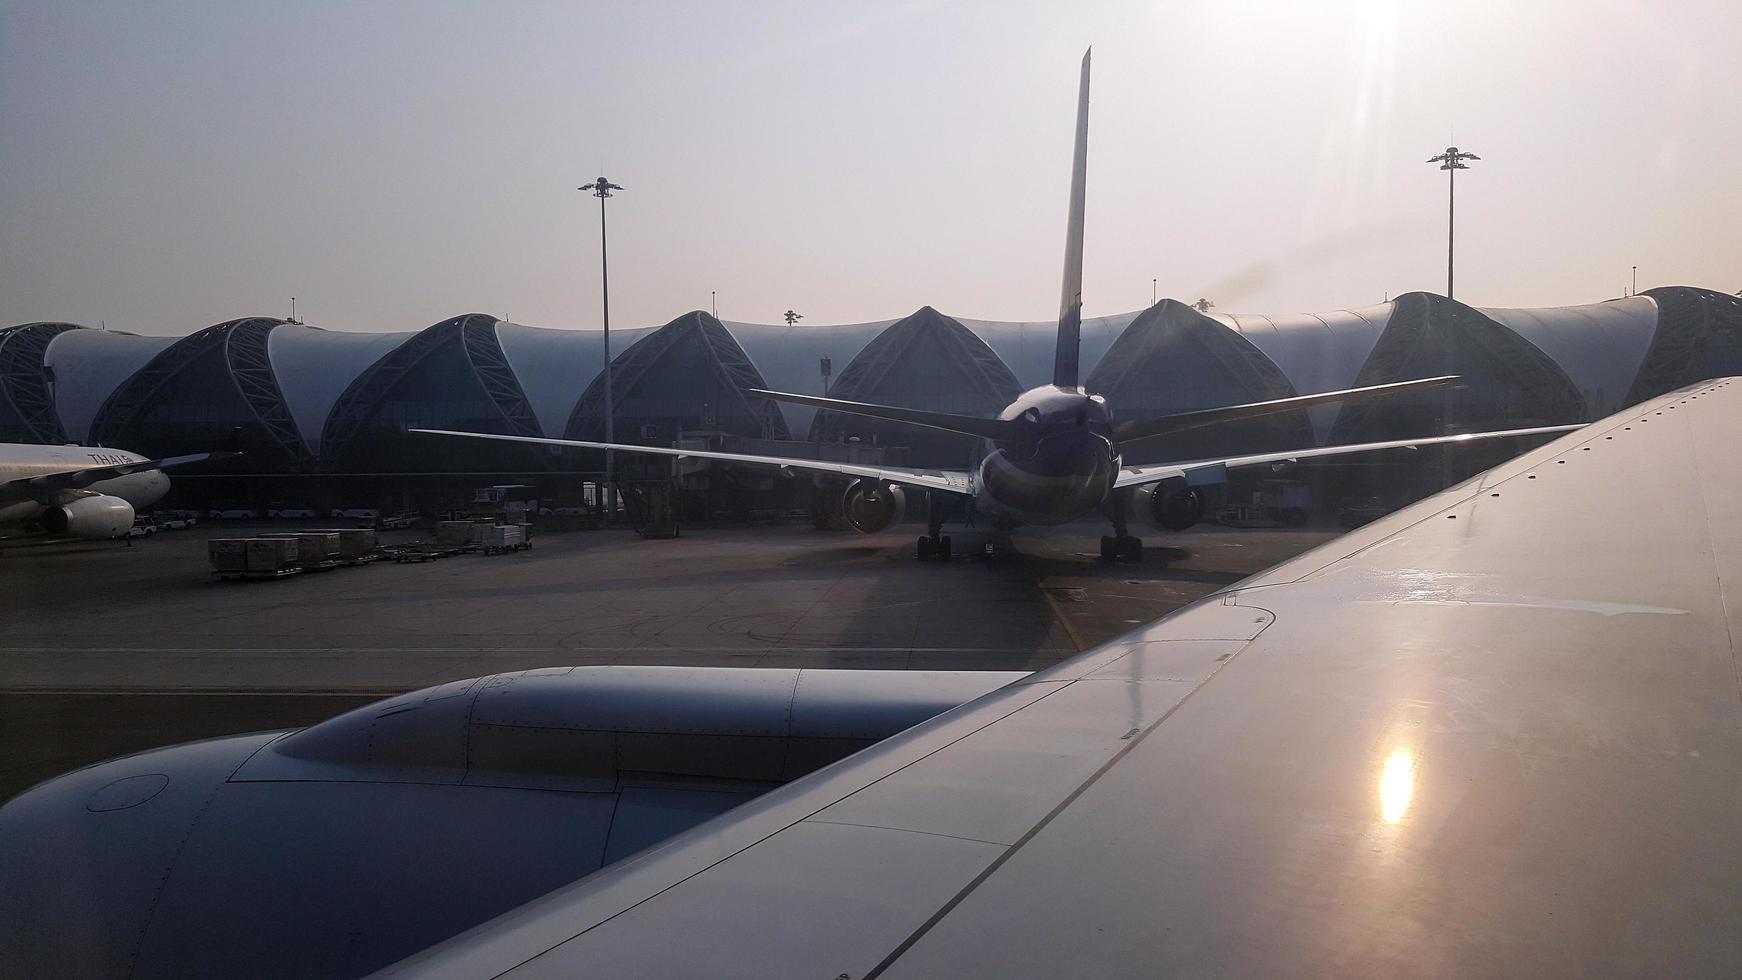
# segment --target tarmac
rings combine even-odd
[[[222,582],[209,572],[205,539],[296,527],[296,521],[241,525],[226,521],[122,544],[19,540],[0,545],[0,801],[66,770],[126,753],[214,735],[302,726],[380,698],[461,678],[552,665],[633,664],[712,666],[1035,670],[1087,649],[1336,536],[1331,531],[1199,528],[1176,535],[1151,535],[1143,564],[1104,564],[1097,559],[1100,525],[1018,531],[1014,553],[994,562],[978,558],[981,536],[954,531],[956,560],[920,563],[913,556],[917,526],[868,536],[789,525],[693,529],[672,540],[642,540],[624,529],[537,535],[531,551],[496,556],[462,555],[420,564],[377,562],[266,581]],[[384,532],[386,542],[427,538],[418,532]]]

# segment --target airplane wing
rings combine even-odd
[[[1125,443],[1188,431],[1209,426],[1297,410],[1337,401],[1356,401],[1418,391],[1452,384],[1460,379],[1456,374],[1355,388],[1324,392],[1267,401],[1178,413],[1157,418],[1126,421],[1116,426],[1114,432],[1116,441]]]
[[[1742,603],[1742,387],[1733,378],[1681,390],[1573,433],[1109,643],[953,710],[389,968],[388,975],[431,977],[921,977],[1738,975],[1742,966],[1742,699],[1738,695],[1735,613]]]
[[[1565,433],[1583,428],[1583,424],[1505,430],[1369,443],[1339,445],[1211,459],[1128,466],[1123,468],[1115,483],[1116,488],[1132,487],[1180,477],[1195,485],[1223,482],[1225,470],[1283,462],[1357,454],[1391,449],[1410,448],[1429,445],[1465,443],[1491,439]]]
[[[25,499],[58,492],[83,490],[94,484],[129,474],[157,469],[166,469],[214,459],[228,458],[241,455],[235,452],[212,452],[143,460],[135,462],[68,470],[34,476],[0,483],[0,498]]]
[[[406,430],[411,432],[543,445],[548,445],[680,457],[689,457],[862,477],[938,491],[967,495],[972,494],[972,473],[964,471],[873,466],[829,461],[595,442],[418,428]]]

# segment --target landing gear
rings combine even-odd
[[[948,561],[951,557],[951,538],[941,533],[945,513],[944,502],[938,494],[927,493],[927,511],[928,533],[918,539],[916,550],[917,558],[921,560],[933,559]]]
[[[1100,544],[1101,559],[1108,562],[1124,562],[1137,563],[1143,560],[1143,545],[1142,540],[1129,534],[1127,519],[1131,491],[1116,491],[1110,496],[1107,516],[1111,520],[1115,532],[1113,536],[1102,536]]]
[[[1140,563],[1143,558],[1143,544],[1141,539],[1127,535],[1103,536],[1100,540],[1100,552],[1102,560],[1109,562],[1123,562]]]
[[[950,560],[952,543],[951,537],[946,535],[930,534],[918,538],[916,552],[919,560],[934,559],[945,561]]]

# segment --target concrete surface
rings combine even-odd
[[[1149,539],[1148,562],[1106,566],[1095,559],[1098,525],[1018,533],[1016,556],[990,564],[966,556],[944,565],[912,559],[915,527],[869,536],[788,526],[696,530],[674,540],[644,541],[619,531],[538,535],[532,551],[502,556],[467,555],[421,564],[379,563],[259,582],[223,582],[208,574],[205,539],[251,533],[266,526],[225,524],[156,535],[129,548],[114,544],[5,542],[0,553],[0,800],[74,766],[177,741],[242,731],[301,726],[380,697],[463,677],[548,665],[643,664],[1037,670],[1335,536],[1330,532],[1204,529]],[[974,551],[978,536],[956,532],[957,554]],[[395,531],[389,541],[420,537]]]

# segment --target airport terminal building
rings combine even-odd
[[[0,329],[0,441],[106,445],[158,456],[230,447],[245,454],[178,481],[205,504],[220,496],[259,506],[312,493],[403,494],[514,480],[557,485],[600,466],[587,452],[441,439],[403,431],[422,427],[595,440],[605,437],[602,333],[595,330],[545,329],[468,313],[413,332],[345,333],[264,316],[230,320],[178,338],[142,336],[45,321]],[[1206,314],[1176,301],[1084,322],[1081,353],[1089,390],[1106,395],[1118,418],[1133,418],[1444,374],[1462,375],[1462,388],[1376,402],[1325,406],[1143,446],[1140,461],[1590,420],[1695,380],[1742,372],[1742,298],[1681,285],[1589,305],[1539,309],[1478,309],[1426,292],[1406,293],[1384,304],[1329,313],[1276,316]],[[974,447],[963,437],[777,403],[746,392],[767,388],[927,409],[992,416],[1022,391],[1050,380],[1054,322],[1000,322],[951,317],[928,307],[897,320],[822,327],[736,323],[692,311],[663,325],[612,331],[615,436],[621,442],[668,446],[685,436],[788,455],[871,450],[908,465],[965,466]]]

